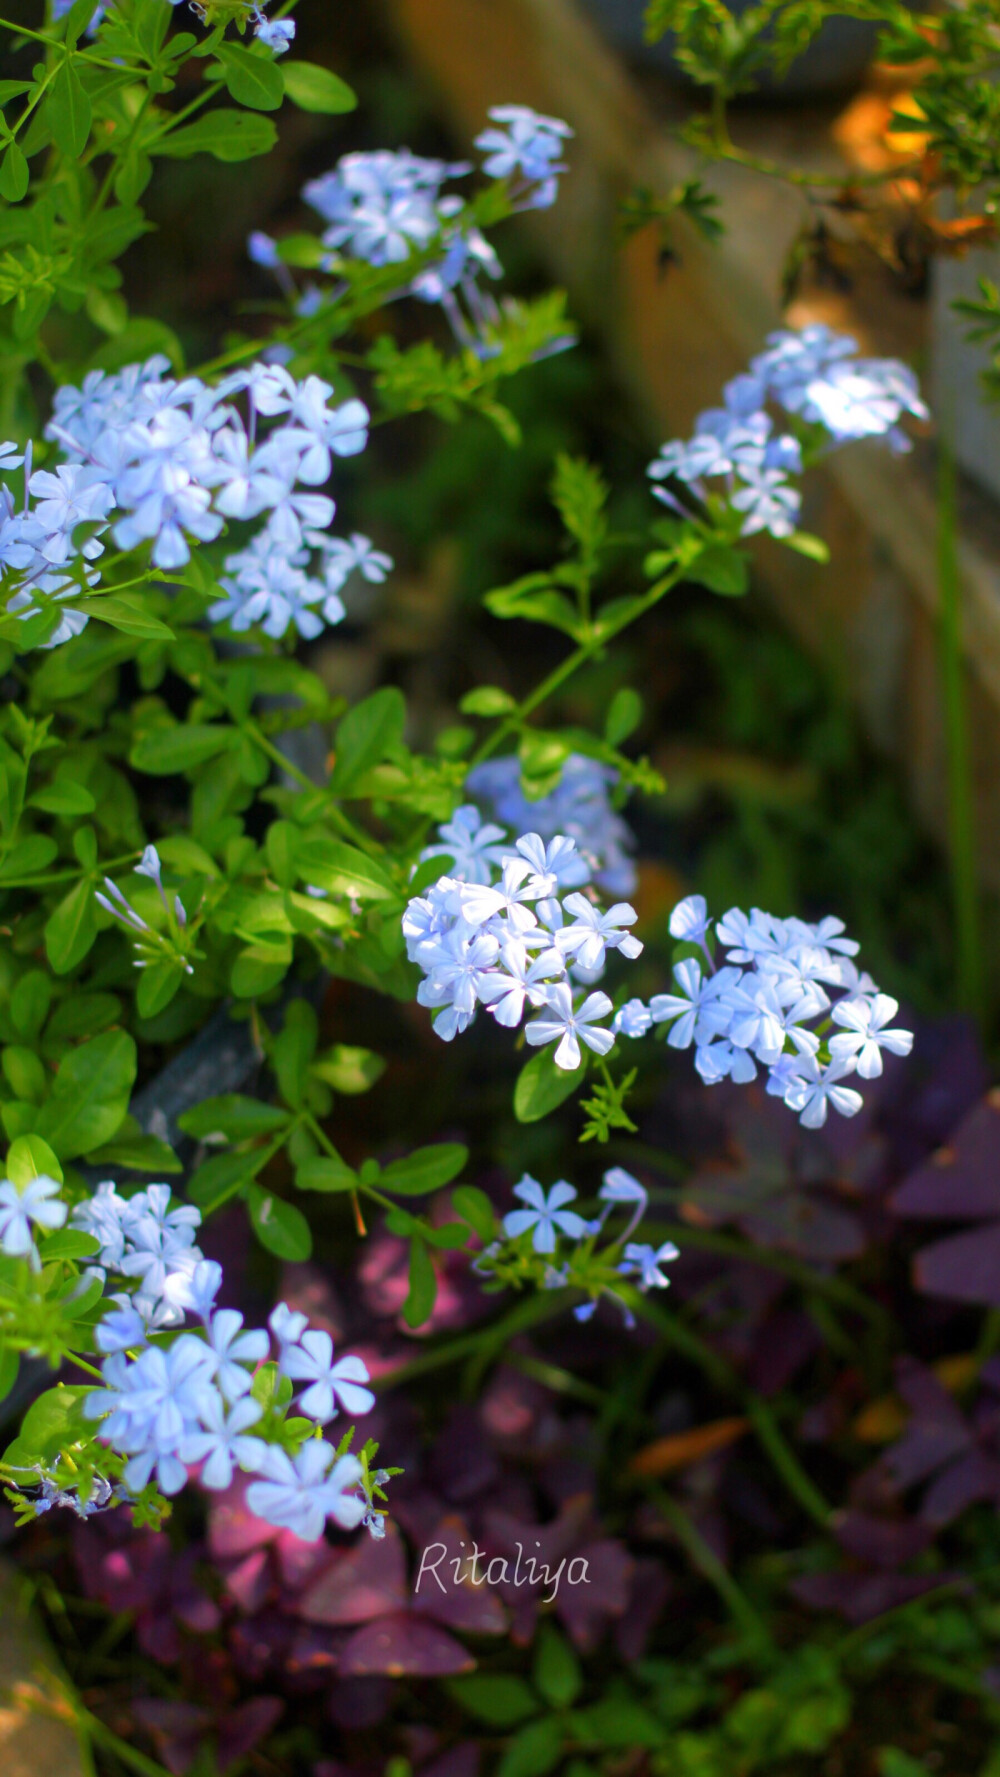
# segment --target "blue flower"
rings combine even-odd
[[[526,1174],[514,1189],[514,1194],[527,1204],[528,1208],[509,1212],[503,1219],[504,1230],[509,1238],[516,1238],[533,1228],[532,1246],[537,1253],[546,1254],[554,1252],[560,1231],[573,1239],[580,1239],[589,1231],[589,1225],[580,1215],[565,1207],[577,1198],[578,1192],[565,1181],[557,1181],[547,1196],[540,1183]]]

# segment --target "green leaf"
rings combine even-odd
[[[295,1183],[299,1189],[324,1193],[336,1193],[356,1188],[359,1182],[357,1173],[338,1157],[323,1155],[306,1159],[297,1167]]]
[[[406,704],[402,694],[396,687],[383,687],[351,709],[337,727],[334,769],[330,779],[330,791],[342,795],[348,793],[352,785],[372,767],[396,751],[401,746],[406,715]]]
[[[820,564],[827,564],[830,559],[830,551],[828,545],[820,538],[808,532],[797,531],[780,540],[788,547]]]
[[[81,157],[88,143],[92,118],[91,102],[71,61],[68,57],[58,69],[49,90],[45,106],[45,117],[57,147],[68,157],[75,160]]]
[[[109,993],[79,993],[75,991],[54,1009],[45,1035],[59,1042],[72,1041],[79,1037],[96,1033],[120,1019],[123,1007],[117,996]]]
[[[20,841],[8,852],[0,865],[0,882],[44,872],[56,857],[58,849],[56,842],[47,835],[33,834]]]
[[[89,952],[97,936],[96,912],[93,882],[83,877],[55,907],[44,927],[44,939],[47,958],[55,974],[60,975],[68,973],[78,965]]]
[[[63,1161],[88,1153],[113,1138],[127,1112],[130,1093],[136,1076],[136,1049],[132,1038],[120,1030],[101,1034],[67,1054],[61,1062],[49,1101],[39,1109],[35,1127]]]
[[[188,724],[160,725],[139,736],[130,753],[130,763],[136,769],[155,776],[177,775],[207,761],[233,745],[238,738],[238,730],[228,726],[192,723]]]
[[[46,1263],[92,1257],[100,1251],[100,1244],[93,1236],[76,1229],[66,1229],[53,1233],[42,1241],[39,1248],[42,1262]]]
[[[741,551],[719,544],[711,544],[704,548],[684,569],[685,580],[699,584],[722,596],[743,596],[749,589],[749,574],[747,558]]]
[[[85,607],[87,614],[124,633],[144,638],[157,637],[166,640],[174,640],[174,631],[149,611],[139,596],[124,593],[116,596],[104,595],[87,601]]]
[[[30,969],[18,980],[11,992],[9,1004],[11,1018],[17,1034],[30,1040],[36,1039],[48,1014],[52,999],[53,983],[48,973],[40,969]],[[59,1015],[57,1010],[54,1021]]]
[[[577,640],[581,640],[587,627],[576,608],[563,594],[552,587],[549,575],[531,574],[508,586],[493,589],[484,595],[483,603],[492,614],[501,619],[517,618],[546,624],[561,630]]]
[[[169,358],[174,369],[180,372],[184,366],[184,355],[176,334],[161,321],[140,317],[131,319],[123,330],[97,348],[87,362],[87,369],[119,370],[132,363],[144,361],[156,353],[162,352]]]
[[[533,1683],[545,1702],[555,1709],[565,1708],[573,1704],[582,1691],[583,1678],[578,1660],[565,1638],[552,1625],[545,1625],[539,1636],[532,1673]]]
[[[20,202],[27,192],[29,180],[29,166],[26,157],[16,142],[11,141],[0,163],[0,196],[10,203]]]
[[[2,1052],[2,1070],[16,1098],[23,1101],[40,1102],[47,1094],[47,1075],[42,1061],[31,1047],[11,1045],[4,1048]]]
[[[309,1071],[341,1094],[352,1096],[367,1092],[385,1072],[386,1063],[381,1057],[366,1048],[342,1044],[337,1044],[318,1056]]]
[[[150,146],[150,153],[177,158],[188,158],[203,151],[224,162],[238,162],[269,153],[277,143],[277,132],[271,120],[253,111],[249,113],[227,108],[216,108],[194,122],[174,129]]]
[[[35,1134],[19,1137],[11,1144],[4,1167],[6,1176],[16,1185],[20,1192],[35,1178],[44,1176],[52,1178],[61,1184],[63,1180],[63,1173],[58,1159],[46,1142]]]
[[[401,1313],[407,1325],[414,1329],[422,1325],[432,1313],[437,1294],[437,1282],[435,1270],[425,1240],[416,1234],[410,1240],[409,1277],[409,1290]]]
[[[312,1237],[306,1217],[294,1206],[253,1184],[248,1188],[247,1199],[252,1227],[260,1243],[276,1257],[293,1262],[302,1262],[310,1257],[312,1250]]]
[[[79,39],[89,25],[94,13],[94,0],[74,0],[65,18],[63,36],[68,49],[74,49]]]
[[[227,1094],[206,1099],[193,1109],[181,1114],[178,1119],[179,1126],[184,1133],[202,1141],[220,1134],[232,1142],[252,1139],[272,1132],[288,1123],[288,1112],[282,1107],[265,1103],[257,1099],[237,1094]]]
[[[556,1717],[547,1716],[523,1727],[508,1743],[497,1768],[497,1777],[544,1777],[558,1762],[562,1754],[564,1729]]]
[[[350,86],[330,70],[309,62],[283,60],[280,67],[286,95],[298,108],[311,112],[332,115],[345,113],[356,108],[357,98]]]
[[[667,1745],[669,1733],[665,1725],[637,1701],[626,1695],[605,1697],[575,1717],[588,1738],[596,1740],[603,1746],[618,1748],[655,1748]]]
[[[218,878],[220,874],[219,868],[206,850],[187,835],[174,835],[158,842],[158,850],[162,861],[180,873]]]
[[[136,1008],[140,1018],[152,1018],[169,1006],[183,982],[185,973],[183,964],[175,958],[165,957],[153,963],[142,971],[136,994]]]
[[[249,999],[258,998],[270,992],[282,982],[292,962],[291,946],[279,951],[273,946],[258,945],[246,948],[234,960],[230,974],[230,987],[236,998]]]
[[[187,1195],[202,1211],[203,1215],[209,1214],[251,1182],[266,1157],[266,1149],[241,1153],[231,1152],[214,1156],[197,1168],[188,1183]]]
[[[474,1186],[459,1186],[451,1193],[451,1204],[457,1215],[463,1218],[476,1234],[486,1243],[492,1241],[496,1233],[496,1219],[492,1203],[485,1192]]]
[[[94,812],[96,805],[94,797],[86,787],[69,779],[57,779],[28,797],[28,805],[58,816],[84,815]]]
[[[408,1195],[422,1195],[445,1186],[466,1166],[469,1156],[468,1149],[459,1143],[443,1143],[422,1147],[405,1158],[391,1162],[382,1169],[380,1186],[395,1194]]]
[[[556,1068],[551,1051],[547,1048],[538,1051],[521,1070],[516,1083],[514,1095],[514,1111],[519,1122],[529,1123],[541,1120],[573,1094],[582,1083],[585,1073],[585,1063],[574,1072]]]
[[[539,1713],[539,1701],[525,1681],[513,1675],[490,1675],[475,1674],[452,1680],[446,1687],[451,1696],[466,1710],[489,1725],[500,1728],[510,1727]]]
[[[244,46],[223,40],[214,46],[221,65],[226,86],[230,94],[239,104],[257,111],[279,110],[284,96],[285,86],[281,69],[271,55],[258,53]]]
[[[643,702],[638,692],[629,687],[622,687],[615,694],[607,710],[604,729],[605,738],[610,746],[617,748],[632,734],[642,720]]]
[[[585,556],[591,556],[599,549],[606,533],[606,521],[604,510],[609,490],[598,470],[586,461],[561,453],[557,457],[551,495],[566,529],[579,544]]]
[[[0,1401],[5,1400],[10,1393],[18,1376],[20,1364],[20,1354],[0,1340]]]
[[[289,1004],[281,1032],[271,1045],[269,1059],[277,1080],[280,1093],[287,1104],[297,1109],[301,1107],[308,1084],[308,1073],[318,1039],[318,1017],[312,1005],[306,999],[296,998]]]
[[[490,686],[481,686],[467,693],[460,701],[459,708],[462,713],[485,717],[493,717],[505,714],[517,707],[515,699],[500,687]]]
[[[291,890],[296,882],[295,845],[297,830],[293,822],[285,820],[271,822],[266,835],[266,848],[269,866],[277,882],[282,889]]]
[[[98,847],[97,838],[94,828],[88,824],[76,828],[72,837],[74,854],[85,870],[92,871],[96,869],[98,857]]]
[[[149,1175],[164,1173],[178,1174],[185,1168],[168,1143],[153,1135],[137,1131],[121,1135],[87,1155],[88,1164],[99,1166],[117,1166]]]
[[[60,1385],[43,1393],[29,1408],[23,1420],[17,1442],[20,1449],[42,1464],[49,1464],[57,1457],[61,1449],[90,1436],[93,1424],[82,1417],[82,1400],[91,1387]]]
[[[386,870],[358,848],[343,842],[324,838],[302,839],[297,848],[297,860],[300,877],[312,885],[359,900],[399,899],[399,891]]]

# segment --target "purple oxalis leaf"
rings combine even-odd
[[[308,1622],[331,1624],[361,1624],[404,1608],[407,1602],[406,1561],[398,1530],[389,1522],[384,1539],[377,1541],[365,1535],[350,1547],[337,1552],[295,1605],[296,1614]]]
[[[341,1671],[346,1675],[363,1676],[381,1674],[390,1676],[435,1677],[451,1676],[474,1670],[476,1662],[462,1645],[435,1624],[410,1615],[397,1614],[380,1618],[355,1632],[344,1647],[341,1658]]]
[[[890,1207],[898,1214],[906,1217],[961,1219],[1000,1217],[1000,1091],[992,1091],[965,1116],[947,1144],[937,1149],[926,1162],[910,1174],[890,1198]]]
[[[1000,1223],[966,1231],[936,1242],[920,1251],[914,1261],[914,1278],[917,1288],[926,1294],[952,1300],[1000,1308]]]
[[[424,1571],[418,1591],[413,1596],[412,1609],[426,1615],[448,1628],[469,1633],[489,1635],[502,1634],[507,1625],[507,1617],[500,1599],[487,1583],[487,1564],[485,1560],[475,1562],[475,1575],[472,1570],[473,1537],[464,1520],[452,1513],[437,1524],[425,1547],[434,1552],[435,1572]],[[438,1563],[436,1558],[442,1545],[445,1551]],[[457,1572],[460,1577],[456,1582],[456,1561],[460,1563]]]

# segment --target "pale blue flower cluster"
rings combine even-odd
[[[741,1084],[756,1079],[759,1064],[767,1071],[767,1093],[781,1098],[808,1129],[824,1125],[830,1105],[843,1116],[853,1116],[862,1108],[862,1095],[844,1082],[852,1075],[871,1080],[883,1073],[882,1051],[902,1056],[912,1050],[912,1032],[891,1027],[899,1005],[853,963],[859,944],[845,935],[843,922],[831,916],[813,924],[752,909],[749,915],[735,907],[715,924],[715,938],[726,953],[726,964],[718,967],[709,942],[711,924],[704,897],[692,894],[672,909],[670,931],[676,939],[700,948],[707,967],[690,955],[673,966],[676,991],[653,996],[647,1007],[633,1000],[616,1015],[617,1028],[625,1035],[641,1037],[652,1024],[670,1024],[668,1043],[679,1050],[695,1045],[695,1067],[707,1085],[729,1078]]]
[[[343,1408],[351,1414],[366,1414],[375,1402],[364,1361],[352,1353],[336,1359],[330,1334],[309,1328],[306,1316],[280,1304],[270,1317],[269,1330],[244,1328],[240,1312],[215,1306],[223,1271],[194,1245],[201,1216],[194,1205],[171,1206],[170,1186],[156,1183],[126,1199],[110,1181],[72,1211],[72,1225],[96,1239],[99,1249],[90,1272],[104,1279],[112,1272],[123,1284],[94,1330],[105,1385],[85,1396],[84,1415],[100,1422],[99,1438],[127,1458],[123,1487],[133,1496],[153,1479],[168,1497],[184,1487],[190,1467],[199,1466],[201,1484],[214,1491],[228,1488],[238,1468],[257,1476],[247,1494],[252,1511],[310,1541],[318,1538],[328,1515],[348,1530],[363,1522],[371,1502],[355,1492],[364,1468],[354,1456],[337,1454],[317,1433],[295,1453],[259,1435],[265,1406],[252,1395],[253,1374],[277,1343],[279,1373],[300,1387],[294,1410],[322,1428]],[[183,1325],[190,1314],[202,1323],[197,1331]],[[181,1328],[169,1344],[156,1335]]]
[[[559,832],[575,840],[578,852],[579,881],[566,886],[582,886],[591,876],[597,885],[611,895],[630,896],[635,890],[638,875],[631,855],[636,843],[630,828],[612,806],[610,798],[619,778],[616,770],[584,755],[572,754],[565,760],[557,788],[541,799],[529,801],[522,790],[520,763],[515,754],[485,761],[471,771],[465,784],[470,795],[490,805],[491,811],[510,831],[538,831],[547,842]]]
[[[528,1173],[513,1190],[523,1206],[507,1213],[501,1222],[507,1242],[522,1242],[529,1233],[531,1251],[547,1260],[542,1286],[551,1289],[577,1285],[590,1291],[590,1299],[573,1310],[579,1322],[590,1320],[602,1295],[616,1296],[605,1280],[609,1264],[612,1276],[628,1280],[642,1293],[669,1286],[662,1267],[679,1256],[678,1248],[668,1240],[657,1247],[631,1239],[649,1206],[645,1186],[621,1166],[606,1170],[598,1195],[602,1207],[598,1218],[589,1221],[572,1207],[579,1194],[566,1180],[558,1180],[548,1192]],[[504,1242],[494,1242],[475,1260],[475,1269],[488,1275],[503,1267]],[[604,1233],[609,1215],[620,1209],[628,1214],[627,1226],[599,1251],[593,1242]],[[629,1308],[620,1301],[628,1326],[634,1324]],[[572,1248],[560,1247],[561,1240],[573,1243]],[[561,1263],[547,1263],[559,1256]]]
[[[493,125],[475,138],[475,146],[486,155],[482,170],[493,179],[509,179],[517,207],[536,209],[551,207],[558,196],[558,176],[568,169],[561,159],[566,141],[574,132],[564,121],[539,114],[524,105],[506,104],[490,108],[488,115]]]
[[[573,1071],[582,1064],[581,1044],[602,1058],[612,1049],[615,1034],[601,1022],[613,1008],[606,992],[585,992],[603,973],[608,952],[616,950],[627,959],[638,957],[643,947],[628,929],[638,916],[628,902],[617,903],[604,913],[593,895],[577,891],[590,875],[572,837],[557,835],[547,843],[538,833],[523,834],[510,848],[500,827],[482,825],[478,809],[470,804],[458,811],[421,858],[450,857],[453,870],[407,904],[402,923],[409,957],[425,972],[416,998],[435,1011],[434,1029],[446,1042],[467,1028],[481,1004],[506,1028],[517,1028],[530,1008],[539,1015],[526,1025],[525,1037],[531,1047],[555,1043],[555,1065]]]
[[[653,482],[680,481],[701,500],[708,499],[708,482],[723,477],[729,505],[742,516],[741,535],[765,531],[778,538],[791,537],[797,527],[802,496],[790,478],[801,475],[803,438],[775,423],[768,403],[812,427],[822,427],[832,444],[882,435],[897,452],[911,448],[899,422],[905,413],[924,420],[929,416],[912,371],[895,359],[859,359],[857,341],[817,323],[797,332],[784,330],[768,335],[767,349],[752,360],[749,370],[725,385],[722,406],[700,414],[691,440],[666,443],[647,471]],[[686,516],[684,505],[667,487],[655,486],[654,495]]]
[[[265,519],[246,547],[226,558],[225,593],[208,614],[242,632],[255,624],[277,639],[292,625],[309,638],[345,615],[339,591],[355,569],[368,579],[382,579],[392,563],[359,534],[344,540],[327,533],[336,509],[333,499],[317,490],[329,480],[335,459],[356,455],[367,443],[368,411],[356,398],[331,407],[332,386],[313,375],[297,383],[280,364],[255,363],[211,386],[194,376],[175,380],[164,356],[116,373],[90,372],[81,388],[62,387],[45,433],[63,455],[53,471],[25,472],[25,499],[20,511],[7,484],[0,487],[0,569],[10,578],[6,609],[26,618],[37,613],[40,592],[61,601],[61,623],[47,646],[54,646],[82,630],[87,614],[64,602],[100,578],[93,564],[103,552],[102,535],[109,529],[120,551],[149,545],[152,566],[167,571],[182,569],[190,559],[191,543],[216,540],[228,524]],[[18,467],[12,446],[1,447],[0,467]],[[316,556],[318,578],[306,571]],[[246,418],[232,402],[245,400]]]
[[[480,281],[502,277],[501,262],[483,233],[465,214],[465,200],[443,186],[472,172],[470,162],[451,162],[420,156],[403,149],[349,153],[330,171],[304,185],[302,196],[326,224],[320,240],[328,251],[319,268],[333,274],[348,260],[361,260],[375,267],[404,266],[413,254],[440,248],[440,255],[404,283],[396,295],[409,295],[442,308],[460,345],[484,358],[498,349],[491,335],[504,318],[504,311]],[[488,113],[494,125],[475,140],[486,156],[483,169],[490,178],[507,179],[514,210],[545,208],[556,201],[564,142],[572,133],[568,125],[517,105],[495,107]],[[343,286],[325,294],[313,286],[299,297],[274,239],[255,230],[247,242],[251,260],[272,270],[300,315],[308,315],[341,294]]]

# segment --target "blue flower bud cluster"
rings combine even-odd
[[[692,895],[679,902],[670,915],[671,936],[700,949],[705,963],[690,955],[673,965],[676,991],[653,996],[648,1005],[632,1000],[615,1016],[618,1031],[638,1039],[654,1024],[669,1024],[668,1045],[681,1050],[695,1045],[695,1067],[706,1085],[727,1079],[743,1084],[756,1079],[759,1063],[767,1072],[767,1094],[781,1098],[807,1128],[818,1129],[826,1122],[829,1107],[850,1118],[862,1108],[862,1094],[844,1082],[855,1073],[862,1081],[878,1077],[883,1072],[883,1051],[902,1056],[911,1053],[913,1033],[891,1026],[899,1005],[852,961],[860,946],[845,934],[843,922],[831,915],[814,925],[793,917],[782,919],[755,908],[748,914],[735,907],[715,923],[715,938],[726,953],[726,964],[718,966],[710,942],[710,921],[704,896]]]
[[[765,531],[778,538],[789,538],[797,528],[802,496],[790,479],[803,471],[803,445],[811,443],[808,428],[824,433],[826,447],[865,437],[884,437],[895,451],[909,450],[910,442],[899,423],[904,413],[925,420],[929,417],[912,370],[895,359],[859,359],[857,341],[817,323],[797,332],[783,329],[768,336],[767,349],[752,360],[748,372],[725,384],[722,407],[704,411],[697,420],[692,439],[666,443],[647,471],[654,483],[681,482],[703,503],[709,498],[708,483],[723,477],[728,505],[741,517],[740,533],[746,536]],[[665,486],[656,485],[654,495],[684,517],[690,516],[681,498]],[[802,423],[802,434],[776,423],[768,405]]]
[[[421,853],[421,862],[441,856],[451,860],[452,870],[410,901],[401,920],[409,957],[425,972],[417,996],[420,1003],[435,1010],[434,1031],[447,1042],[466,1029],[482,1004],[503,1027],[517,1028],[529,1008],[540,1014],[526,1025],[525,1038],[531,1047],[555,1043],[555,1065],[573,1071],[582,1065],[581,1044],[602,1058],[614,1045],[614,1032],[602,1022],[612,1010],[612,1000],[602,991],[587,993],[586,988],[602,976],[608,952],[616,950],[631,961],[644,947],[628,929],[638,917],[630,904],[621,901],[603,913],[594,894],[579,892],[591,874],[572,837],[557,835],[546,844],[538,833],[523,834],[511,848],[501,827],[484,823],[476,806],[466,805],[440,831],[439,842]]]
[[[45,646],[53,647],[83,630],[88,616],[70,601],[100,580],[96,567],[108,529],[120,551],[149,546],[152,566],[168,572],[185,567],[193,543],[214,541],[228,524],[265,519],[244,547],[226,558],[225,598],[211,605],[209,616],[241,632],[257,624],[271,637],[281,638],[290,626],[309,639],[344,617],[340,589],[355,568],[368,580],[382,580],[392,563],[359,534],[348,540],[329,535],[336,503],[319,489],[329,480],[335,459],[356,455],[367,444],[368,410],[355,398],[331,407],[332,386],[313,375],[298,383],[280,364],[256,363],[210,386],[195,375],[176,380],[164,355],[115,373],[91,372],[80,388],[61,387],[45,435],[62,453],[54,469],[36,471],[8,445],[0,446],[0,470],[24,466],[25,488],[21,509],[6,482],[0,486],[0,595],[7,611],[28,619],[50,598],[60,606],[60,624]],[[233,402],[244,400],[245,416]]]

